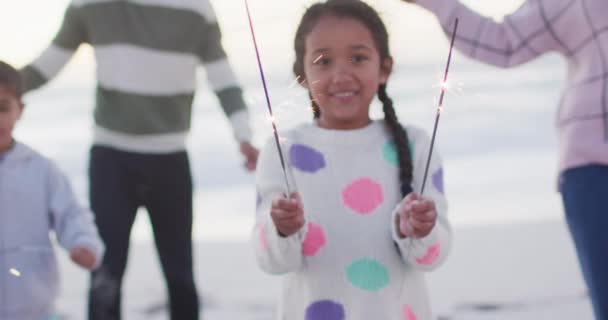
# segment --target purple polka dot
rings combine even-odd
[[[262,202],[262,197],[259,192],[256,192],[256,208],[257,210],[260,206]]]
[[[363,178],[356,180],[347,186],[342,192],[343,201],[346,206],[358,213],[363,215],[368,214],[375,210],[379,206],[381,205],[384,200],[382,187],[380,184],[369,178]]]
[[[344,307],[340,304],[330,300],[322,300],[312,303],[306,310],[305,320],[345,320],[345,314]]]
[[[433,174],[432,178],[433,184],[436,189],[441,193],[444,193],[444,187],[443,174],[443,170],[444,169],[440,168]]]
[[[314,149],[304,145],[299,144],[295,144],[291,146],[289,154],[290,159],[290,163],[296,168],[304,172],[314,173],[319,170],[326,166],[325,160],[323,154]]]

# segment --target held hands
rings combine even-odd
[[[298,193],[292,193],[289,198],[280,198],[273,200],[271,208],[271,216],[280,236],[285,237],[291,236],[301,229],[304,225],[305,221],[302,202]]]
[[[397,224],[397,229],[401,238],[405,238],[409,237],[414,238],[421,238],[427,236],[432,230],[436,223],[437,215],[435,208],[435,204],[432,200],[424,199],[417,194],[412,192],[403,199],[398,209]]]
[[[257,168],[256,167],[258,156],[259,151],[248,142],[241,142],[240,145],[240,150],[241,154],[245,157],[244,167],[249,171],[253,171]]]
[[[84,247],[74,247],[70,252],[70,257],[73,262],[84,268],[88,270],[93,270],[96,264],[96,258],[93,252],[88,249]]]

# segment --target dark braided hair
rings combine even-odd
[[[388,33],[384,24],[376,11],[364,2],[359,0],[328,0],[325,2],[317,3],[310,7],[304,14],[297,29],[294,44],[296,59],[293,66],[293,71],[296,76],[304,76],[304,61],[306,37],[322,17],[329,16],[352,18],[360,22],[370,30],[380,56],[380,62],[390,58],[388,39]],[[412,163],[407,133],[399,122],[391,100],[386,91],[386,84],[381,84],[377,90],[378,97],[382,103],[385,116],[385,123],[394,140],[397,151],[399,166],[399,177],[401,184],[402,195],[406,195],[411,190],[412,172]],[[309,92],[314,118],[319,119],[321,111]]]

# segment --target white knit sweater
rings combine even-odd
[[[446,216],[447,205],[443,192],[443,172],[439,156],[434,152],[424,196],[435,200],[439,218],[437,224],[429,236],[422,239],[398,239],[395,228],[395,209],[401,198],[395,149],[383,121],[375,121],[363,128],[352,130],[330,130],[311,125],[303,125],[287,133],[283,150],[291,170],[290,181],[301,195],[307,222],[305,227],[295,234],[286,238],[280,237],[270,217],[271,202],[285,191],[283,174],[274,142],[270,141],[262,151],[258,164],[257,182],[258,192],[257,223],[253,233],[252,240],[260,267],[269,274],[284,274],[284,287],[277,319],[318,319],[333,320],[346,319],[423,320],[432,318],[423,271],[433,270],[443,262],[451,247],[451,232]],[[413,190],[420,191],[430,141],[427,135],[419,129],[407,127],[413,158]]]

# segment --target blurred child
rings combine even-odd
[[[18,72],[4,62],[0,62],[0,298],[0,319],[13,320],[28,320],[51,319],[54,315],[54,301],[58,293],[58,271],[49,231],[54,230],[60,245],[69,251],[70,257],[75,263],[88,270],[93,270],[101,261],[104,249],[91,214],[79,205],[72,191],[68,180],[51,161],[22,143],[15,141],[12,135],[15,124],[20,117],[24,107],[21,101],[22,89],[22,82]]]
[[[443,262],[451,247],[451,232],[446,215],[447,207],[444,195],[442,166],[437,151],[432,158],[428,186],[423,197],[411,190],[420,190],[430,143],[428,136],[420,129],[400,124],[386,89],[393,63],[389,50],[387,30],[375,10],[360,0],[330,0],[311,6],[303,16],[295,37],[295,54],[294,74],[301,77],[313,100],[314,123],[300,126],[286,133],[285,153],[292,171],[290,178],[298,191],[285,198],[282,170],[276,149],[271,141],[264,149],[258,163],[257,183],[259,198],[253,241],[259,265],[268,273],[284,275],[284,288],[277,319],[367,320],[372,319],[395,320],[424,320],[433,318],[423,272],[435,269]],[[377,95],[382,103],[385,116],[383,120],[372,120],[369,115],[371,101]]]

